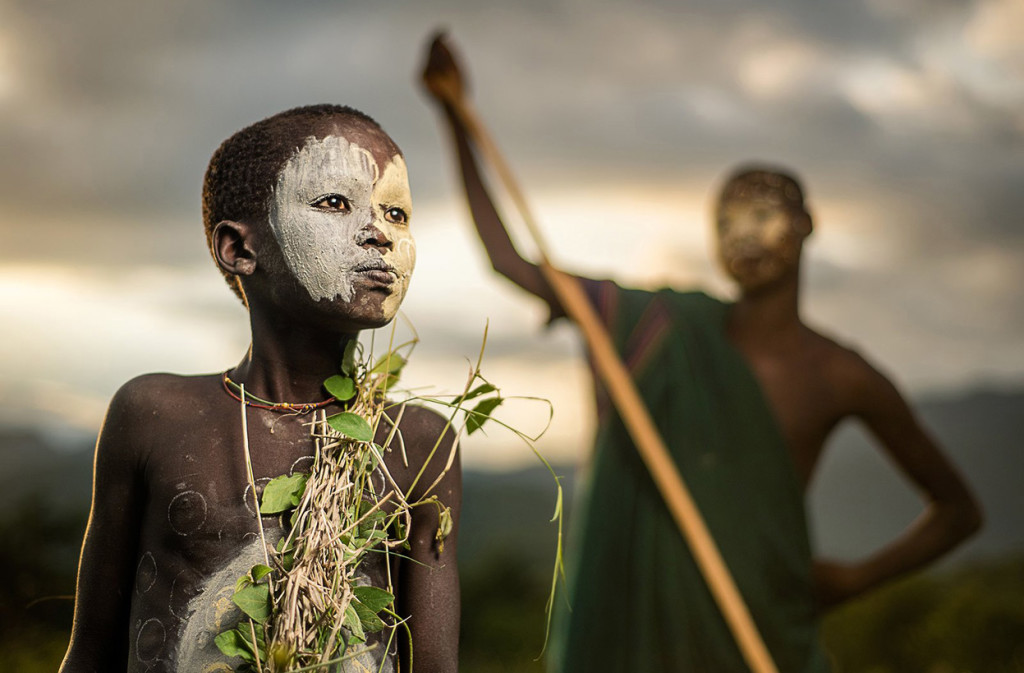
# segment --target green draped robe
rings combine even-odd
[[[802,490],[777,424],[748,365],[727,339],[724,327],[728,306],[701,293],[651,292],[623,289],[608,281],[584,281],[710,530],[781,673],[813,673],[830,670],[818,641],[818,626],[811,584],[811,557]],[[722,673],[749,671],[689,550],[599,381],[596,385],[599,425],[592,464],[575,507],[569,550],[569,601],[572,608],[559,616],[552,652],[551,671]]]

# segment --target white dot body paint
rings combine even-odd
[[[158,569],[155,558],[151,552],[147,551],[141,557],[137,567],[136,576],[136,591],[140,594],[144,594],[150,590],[156,582],[158,575]]]
[[[205,497],[196,491],[190,490],[176,494],[168,506],[168,521],[171,528],[180,535],[185,536],[191,535],[201,529],[205,523],[208,513],[208,505]]]
[[[407,289],[415,262],[415,245],[407,223],[412,209],[406,166],[402,157],[396,154],[381,170],[370,151],[339,136],[328,136],[320,139],[311,138],[286,164],[278,176],[270,209],[270,224],[288,267],[314,300],[352,300],[355,293],[354,284],[363,266],[383,260],[395,276],[393,290],[383,303],[388,319],[396,313]],[[333,194],[343,196],[350,206],[345,211],[313,207],[318,199]],[[390,249],[371,245],[363,247],[371,227],[376,227],[391,244]],[[401,208],[407,215],[405,224],[395,224],[384,218],[390,208]]]

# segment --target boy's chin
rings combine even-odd
[[[329,321],[337,325],[343,325],[349,331],[354,328],[358,330],[377,329],[391,323],[396,316],[401,303],[401,297],[363,297],[357,296],[353,301],[341,302],[331,307]]]

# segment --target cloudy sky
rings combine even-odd
[[[201,233],[199,186],[208,157],[223,138],[252,121],[296,105],[318,102],[350,103],[377,118],[403,148],[411,170],[419,259],[405,311],[422,339],[409,373],[410,385],[456,391],[490,321],[485,373],[511,394],[543,396],[555,403],[556,423],[543,447],[556,458],[572,458],[587,442],[590,414],[577,341],[568,325],[544,331],[542,309],[489,271],[460,200],[449,146],[415,80],[429,33],[445,27],[467,63],[477,106],[521,180],[562,267],[647,287],[700,285],[727,296],[729,290],[708,258],[708,204],[723,175],[739,162],[759,160],[787,165],[802,176],[818,227],[808,248],[805,309],[807,320],[868,354],[912,394],[1024,383],[1024,227],[1024,4],[1013,0],[940,1],[904,0],[617,2],[595,0],[344,2],[198,1],[155,3],[113,0],[84,3],[0,1],[0,422],[64,423],[94,432],[110,394],[127,378],[148,371],[207,372],[225,369],[240,358],[248,341],[246,317],[210,263]],[[517,463],[526,453],[497,439],[467,452],[467,463]],[[513,416],[528,427],[539,413],[527,407]]]

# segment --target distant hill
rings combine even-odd
[[[986,528],[968,545],[953,556],[953,560],[987,557],[1024,549],[1024,390],[980,390],[960,395],[928,398],[915,402],[924,423],[940,441],[978,493],[986,512]],[[920,507],[917,497],[859,430],[851,425],[842,427],[831,442],[807,500],[817,546],[829,555],[856,556],[886,541],[916,515]],[[555,526],[549,523],[555,505],[555,488],[550,474],[542,467],[508,472],[467,471],[464,477],[464,503],[460,540],[460,556],[468,560],[489,556],[518,555],[537,565],[550,563],[555,537]],[[0,428],[0,509],[36,493],[56,510],[83,515],[88,508],[91,477],[92,437],[74,438],[27,428]],[[563,464],[555,469],[563,477],[567,510],[572,502],[574,468]]]
[[[528,564],[533,572],[552,568],[557,537],[557,525],[550,521],[554,513],[557,490],[553,477],[545,468],[539,466],[510,472],[467,472],[464,476],[463,506],[460,527],[459,550],[460,563],[476,560],[491,562],[501,558],[514,557]],[[574,469],[570,466],[556,466],[565,494],[566,510],[570,506],[574,489]]]
[[[1024,552],[1024,390],[980,390],[961,395],[927,398],[914,403],[923,423],[940,442],[980,498],[987,517],[982,531],[947,560],[946,564]],[[851,423],[840,428],[829,444],[822,463],[808,496],[812,535],[820,552],[853,559],[888,541],[920,512],[921,503],[915,492],[876,449],[864,432]],[[504,473],[470,472],[466,473],[460,555],[470,560],[484,555],[523,554],[533,563],[550,563],[555,531],[549,522],[556,494],[548,472],[540,467]],[[572,501],[574,469],[570,466],[556,466],[565,486],[567,509]]]
[[[1024,390],[989,390],[920,400],[915,406],[923,423],[944,448],[975,491],[986,513],[983,531],[949,558],[949,563],[1024,551]],[[809,495],[809,510],[818,547],[824,552],[844,556],[857,556],[890,539],[920,512],[920,502],[914,491],[874,447],[874,443],[863,430],[850,424],[841,428],[831,442]]]
[[[0,428],[0,509],[6,509],[18,502],[37,497],[50,507],[62,513],[75,514],[87,512],[91,493],[92,459],[93,438],[70,433],[56,433],[23,427],[19,428]]]

